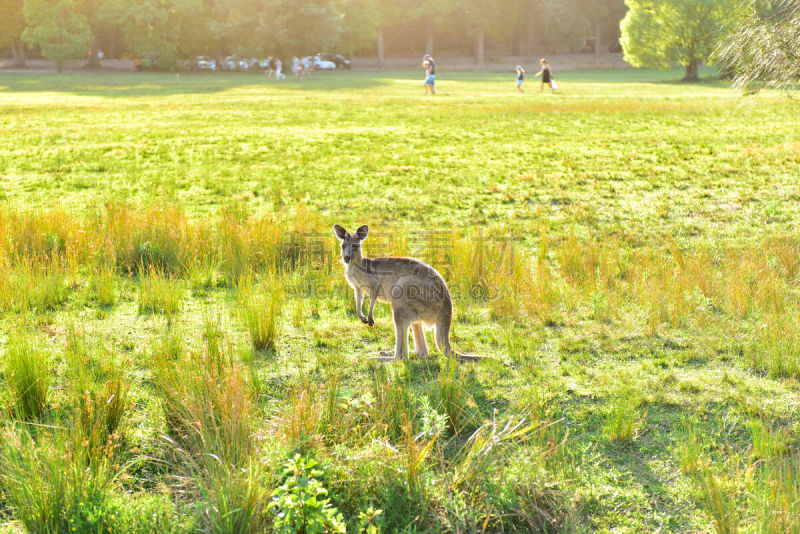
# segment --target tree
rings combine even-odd
[[[342,0],[340,7],[342,18],[340,45],[341,52],[352,55],[357,51],[366,47],[377,37],[380,18],[378,9],[377,0]]]
[[[698,80],[698,69],[700,62],[709,62],[715,45],[730,23],[736,0],[625,0],[629,9],[621,24],[621,42],[625,60],[636,67],[647,66],[666,70],[672,62],[685,66],[684,82]]]
[[[138,56],[157,56],[160,67],[171,68],[175,66],[177,59],[189,57],[203,51],[209,37],[207,26],[206,10],[202,0],[107,0],[98,10],[96,14],[99,25],[118,24],[123,30],[122,38],[126,49]]]
[[[800,50],[797,45],[800,41],[800,0],[762,1],[750,2],[732,33],[722,41],[717,49],[716,54],[720,61],[733,75],[734,85],[750,91],[757,91],[764,86],[790,90],[796,90],[800,74]]]
[[[609,33],[612,26],[617,36],[619,31],[619,21],[623,18],[625,11],[625,4],[624,0],[578,0],[576,7],[578,12],[585,17],[589,26],[594,31],[595,46],[594,50],[595,54],[600,54],[604,49],[604,36]]]
[[[25,65],[25,55],[24,46],[21,40],[24,24],[22,5],[22,0],[0,0],[0,49],[10,45],[15,60],[14,67],[21,67]]]
[[[342,27],[342,19],[341,14],[334,0],[271,0],[267,10],[262,13],[258,33],[261,42],[270,43],[270,47],[280,54],[293,55],[304,55],[315,54],[331,47],[338,41]]]
[[[61,72],[65,61],[84,57],[88,46],[93,39],[86,17],[77,12],[71,0],[26,0],[23,9],[26,27],[22,34],[23,41],[32,46],[38,46],[43,56],[55,62],[58,72]]]
[[[484,0],[455,0],[452,17],[463,18],[464,26],[467,30],[468,35],[475,39],[475,64],[482,68],[484,64],[485,41],[487,34],[498,35],[509,26],[502,23],[507,14],[497,9],[495,5]]]

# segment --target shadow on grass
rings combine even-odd
[[[313,78],[298,81],[290,77],[283,81],[267,80],[263,74],[231,73],[95,73],[91,72],[62,74],[52,73],[0,73],[0,93],[51,92],[68,93],[77,95],[111,97],[128,97],[166,96],[184,94],[209,94],[244,88],[255,89],[259,88],[298,91],[333,91],[351,89],[363,89],[388,84],[390,80],[397,77],[397,73],[351,72],[317,72]]]

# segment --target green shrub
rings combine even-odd
[[[273,526],[275,531],[286,534],[305,533],[345,532],[345,524],[341,513],[332,505],[327,497],[328,492],[319,479],[323,475],[322,471],[316,468],[317,462],[312,459],[305,459],[298,454],[285,463],[282,483],[274,492],[269,506],[274,512]]]

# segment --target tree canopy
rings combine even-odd
[[[756,91],[763,87],[771,87],[796,91],[800,80],[800,0],[790,0],[768,1],[752,1],[744,7],[744,15],[731,34],[722,41],[717,50],[717,56],[722,64],[734,75],[734,85],[750,91]]]
[[[58,47],[60,62],[76,57],[87,57],[94,62],[101,48],[110,57],[122,54],[158,56],[164,66],[195,55],[226,56],[306,55],[324,51],[352,54],[374,50],[381,57],[385,48],[395,53],[432,53],[443,49],[450,53],[475,56],[478,63],[482,62],[485,48],[493,52],[500,48],[514,55],[539,55],[561,51],[577,51],[593,36],[615,42],[618,36],[618,22],[625,8],[624,0],[510,0],[502,3],[483,0],[25,0],[24,19],[21,0],[0,0],[0,26],[5,46],[26,27],[26,42],[31,46],[47,46],[45,56],[55,58],[54,49]],[[67,36],[52,24],[54,12],[62,13],[72,30]]]
[[[730,26],[737,2],[733,0],[625,0],[628,10],[621,24],[621,43],[626,61],[637,67],[644,66],[665,69],[675,62],[686,67],[684,79],[689,81],[698,79],[698,69],[700,62],[710,62],[716,44]]]
[[[85,16],[77,12],[75,4],[70,0],[25,0],[24,7],[24,14],[26,25],[21,38],[30,45],[39,47],[43,56],[54,61],[60,73],[66,60],[75,59],[85,56],[87,48],[92,40],[92,34],[87,20]]]

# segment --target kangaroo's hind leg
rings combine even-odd
[[[395,333],[396,337],[395,344],[395,348],[392,356],[387,352],[382,351],[379,360],[387,361],[392,360],[399,360],[403,358],[407,355],[407,346],[408,332],[411,322],[409,318],[402,311],[398,311],[395,307],[393,310],[393,320],[395,328]]]
[[[415,348],[415,354],[419,357],[428,357],[428,349],[423,326],[421,322],[416,322],[411,324],[411,327],[413,335]]]

